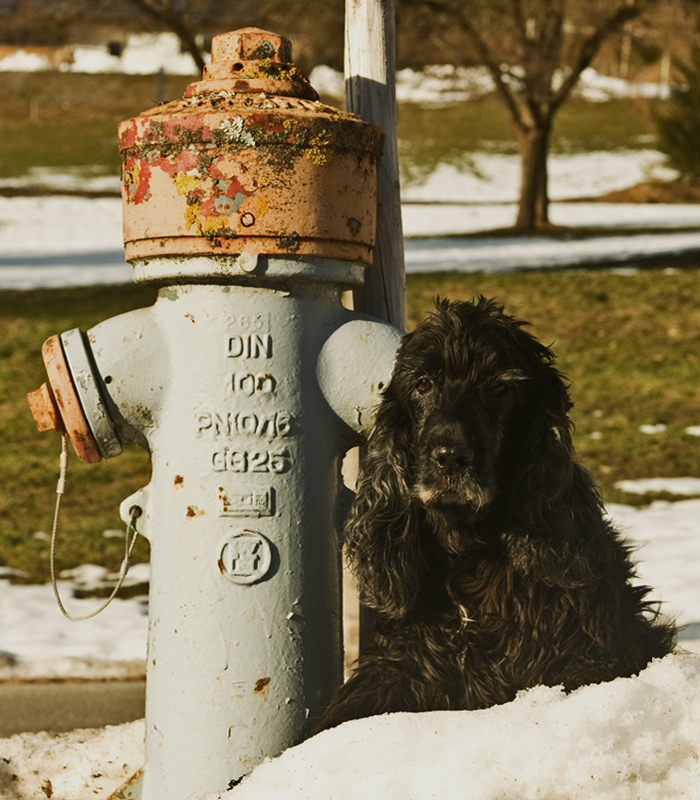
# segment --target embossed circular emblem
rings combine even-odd
[[[269,571],[272,560],[271,546],[267,539],[255,531],[246,530],[240,533],[228,535],[222,544],[218,564],[221,573],[232,582],[239,584],[251,584],[261,580]]]

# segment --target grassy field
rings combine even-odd
[[[500,299],[512,314],[531,321],[534,334],[554,348],[560,368],[572,384],[576,446],[581,460],[592,470],[607,500],[642,503],[653,498],[626,495],[613,487],[616,481],[627,478],[697,475],[700,440],[685,433],[685,427],[700,424],[700,269],[652,270],[623,274],[595,271],[460,275],[408,276],[410,328],[431,311],[436,296],[467,300],[479,293]],[[133,286],[0,292],[0,563],[26,572],[29,580],[46,580],[48,573],[48,541],[58,468],[59,436],[37,433],[24,396],[45,380],[39,348],[48,336],[78,326],[84,329],[114,314],[152,303],[154,291]],[[72,458],[58,550],[58,569],[93,561],[117,569],[122,555],[122,540],[102,536],[105,530],[123,528],[116,511],[121,500],[149,481],[149,460],[145,453],[132,446],[119,457],[90,467]],[[666,423],[666,432],[651,436],[639,432],[639,425]],[[147,559],[147,544],[138,542],[136,560]]]
[[[157,88],[155,76],[73,74],[69,73],[3,73],[3,101],[0,105],[0,178],[24,175],[30,167],[66,167],[101,166],[107,172],[117,173],[119,161],[116,133],[118,123],[156,105]],[[400,105],[398,121],[401,161],[405,177],[419,177],[441,162],[469,164],[469,154],[485,149],[492,152],[510,153],[518,151],[503,104],[491,97],[468,103],[440,108],[427,108],[410,104]],[[580,152],[601,149],[649,147],[655,136],[648,101],[638,99],[591,103],[573,100],[564,105],[557,117],[552,136],[552,151]],[[168,76],[164,95],[167,100],[178,99],[192,78]]]
[[[572,383],[577,452],[594,474],[608,500],[646,502],[651,498],[629,498],[613,486],[621,478],[696,475],[700,440],[685,433],[687,426],[700,424],[699,340],[700,336],[700,264],[687,264],[683,271],[656,269],[626,275],[597,271],[464,275],[409,276],[408,293],[411,327],[430,311],[434,297],[469,298],[479,293],[502,300],[509,311],[532,322],[534,334],[555,348],[561,368]],[[151,303],[155,292],[133,286],[23,292],[0,291],[0,564],[23,571],[29,580],[46,580],[49,570],[47,534],[50,530],[58,468],[59,439],[56,434],[37,434],[24,397],[45,380],[40,350],[47,336],[78,326],[84,329],[114,314]],[[157,89],[154,76],[78,75],[55,73],[3,74],[3,102],[0,106],[0,178],[23,175],[32,167],[99,167],[112,174],[118,170],[117,123],[154,105]],[[121,500],[149,481],[148,455],[134,447],[119,457],[90,467],[72,458],[58,550],[58,569],[93,561],[117,569],[122,556],[122,540],[103,537],[103,531],[123,528],[116,511]],[[505,112],[494,98],[435,110],[404,104],[398,113],[402,163],[405,175],[418,177],[442,161],[468,164],[474,151],[513,152],[515,145]],[[569,152],[654,146],[649,104],[640,100],[595,104],[567,103],[557,118],[552,150]],[[180,97],[190,78],[169,77],[165,92],[166,100]],[[651,437],[640,433],[639,425],[666,423],[666,432]],[[146,542],[138,542],[135,560],[148,558]]]
[[[40,72],[34,73],[3,73],[3,101],[0,105],[0,178],[24,175],[30,167],[103,167],[106,172],[118,173],[119,161],[117,126],[120,122],[156,105],[157,81],[155,76]],[[164,94],[168,100],[179,98],[192,79],[180,76],[168,76]]]

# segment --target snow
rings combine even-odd
[[[483,711],[388,715],[352,722],[318,736],[265,764],[224,797],[304,798],[461,799],[565,797],[569,800],[671,800],[700,797],[700,659],[677,654],[653,663],[637,677],[584,688],[565,696],[557,687],[539,687],[522,693],[512,703]],[[450,269],[495,270],[620,260],[624,265],[650,253],[700,249],[700,214],[695,206],[633,206],[570,202],[572,198],[597,195],[653,176],[668,176],[659,155],[650,150],[554,157],[552,164],[553,221],[562,224],[606,228],[608,235],[577,238],[447,238],[447,234],[473,233],[510,225],[514,219],[515,158],[491,153],[473,157],[475,169],[444,164],[422,183],[403,187],[408,270]],[[10,584],[8,570],[0,571],[0,680],[70,677],[123,677],[143,674],[147,623],[145,599],[116,600],[97,618],[77,623],[66,621],[57,610],[51,587]],[[130,268],[122,260],[120,200],[56,197],[0,198],[0,288],[22,288],[130,281]],[[143,722],[66,734],[23,734],[0,740],[0,796],[20,800],[50,796],[57,800],[83,800],[107,793],[133,774],[142,762]],[[643,509],[611,504],[608,511],[636,547],[640,580],[652,586],[665,611],[685,626],[680,645],[700,652],[700,552],[698,545],[700,498],[671,503],[658,501]],[[71,588],[103,580],[105,569],[85,564],[60,580],[60,589],[72,614],[81,615],[95,609],[102,601],[71,598]],[[700,493],[700,478],[622,482],[619,487],[630,492]],[[437,67],[420,78],[402,73],[400,83],[435,99],[435,91],[478,91],[442,81]],[[30,180],[70,188],[79,180],[112,187],[115,179],[97,173],[68,175],[42,170]],[[70,68],[99,68],[98,53],[85,51]],[[588,85],[619,92],[618,86],[587,76]],[[454,72],[457,79],[478,84],[484,75]],[[630,229],[648,228],[698,228],[659,234]],[[142,49],[139,63],[151,72],[158,68]],[[109,68],[129,70],[127,57]],[[700,425],[692,425],[685,433],[700,436]],[[34,236],[39,222],[43,237]]]
[[[666,166],[662,154],[653,150],[639,150],[598,151],[572,154],[552,153],[548,161],[550,200],[559,201],[598,196],[652,179],[671,180],[678,174]],[[463,165],[440,164],[425,180],[402,186],[402,202],[434,203],[463,202],[476,204],[513,203],[517,201],[520,176],[520,160],[516,154],[474,153]]]
[[[458,67],[448,64],[431,65],[419,72],[409,68],[399,70],[396,75],[396,93],[398,101],[432,105],[463,102],[486,96],[494,91],[493,81],[486,67]],[[636,83],[599,74],[590,66],[581,75],[574,94],[591,102],[603,102],[614,98],[627,97],[668,98],[670,86],[664,83]],[[325,66],[318,66],[313,69],[309,76],[310,82],[319,92],[336,98],[344,96],[344,77],[342,73]]]
[[[107,47],[99,45],[77,45],[72,47],[72,62],[60,65],[61,71],[86,73],[100,73],[121,72],[129,74],[153,74],[162,69],[169,74],[194,75],[198,72],[191,55],[181,52],[180,40],[175,33],[137,33],[128,35],[122,54],[118,57],[109,54]],[[21,50],[0,59],[0,72],[19,71],[40,71],[53,69],[48,56]]]
[[[653,663],[636,678],[585,687],[566,696],[560,688],[538,687],[522,693],[512,703],[481,711],[385,715],[351,722],[322,734],[262,765],[237,788],[224,794],[201,794],[202,800],[219,798],[281,800],[355,800],[359,797],[386,800],[466,800],[565,798],[569,800],[669,800],[677,798],[697,798],[700,792],[700,660],[673,655]]]
[[[639,431],[645,434],[650,435],[655,435],[666,431],[667,427],[664,423],[660,423],[656,424],[644,424],[639,426]]]
[[[667,492],[678,495],[700,495],[700,478],[684,477],[686,478],[656,478],[629,480],[623,480],[615,483],[615,487],[629,493],[640,494],[644,494],[648,492]]]
[[[55,800],[105,800],[110,793],[125,783],[143,764],[143,745],[144,725],[142,720],[119,726],[109,726],[103,729],[76,730],[68,734],[38,733],[16,735],[0,741],[0,797],[4,800],[33,800],[51,797]]]

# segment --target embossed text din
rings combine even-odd
[[[273,347],[272,336],[268,334],[260,334],[254,333],[229,336],[227,340],[227,356],[234,358],[271,358]]]

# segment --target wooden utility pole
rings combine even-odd
[[[394,0],[346,0],[345,33],[345,78],[347,110],[380,128],[386,136],[378,171],[377,202],[377,226],[372,267],[367,270],[364,288],[354,291],[354,309],[382,319],[404,330],[407,326],[406,309],[406,295],[396,122],[395,61],[395,23]],[[360,650],[371,643],[374,624],[374,612],[360,604]]]
[[[405,330],[406,326],[406,297],[396,124],[394,0],[346,0],[345,35],[345,78],[347,110],[380,128],[386,136],[382,158],[379,163],[377,225],[373,266],[367,270],[365,287],[354,294],[355,309],[385,320]]]

